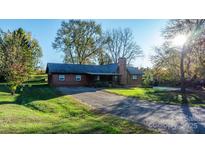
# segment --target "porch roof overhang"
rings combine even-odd
[[[115,73],[96,73],[88,72],[85,74],[94,75],[108,75],[119,76],[121,74]]]

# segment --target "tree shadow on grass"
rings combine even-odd
[[[185,103],[186,100],[186,104],[201,105],[205,104],[205,96],[202,96],[196,93],[188,92],[187,91],[186,98],[186,99],[182,97],[184,97],[181,92],[177,91],[149,91],[145,94],[149,101],[155,101],[160,103],[171,104],[178,104],[180,105]]]
[[[69,110],[67,109],[66,109],[66,105],[57,100],[56,101],[54,104],[51,99],[52,99],[60,97],[71,94],[73,94],[69,92],[71,91],[72,93],[72,89],[78,89],[74,91],[76,92],[74,93],[93,92],[94,89],[96,92],[95,88],[83,88],[85,87],[79,88],[66,88],[69,90],[64,93],[57,88],[55,88],[51,87],[44,83],[41,84],[37,83],[33,85],[26,85],[23,89],[23,91],[20,90],[20,88],[16,91],[16,95],[14,96],[11,95],[9,89],[6,85],[0,85],[0,97],[3,95],[4,99],[2,99],[0,98],[0,105],[7,104],[11,104],[22,105],[30,108],[36,110],[43,112],[53,112],[57,111],[56,107],[62,108],[64,110]],[[50,101],[42,102],[41,101],[45,101],[45,100],[49,100]],[[9,99],[5,98],[8,96]],[[41,102],[35,102],[35,101],[39,101]]]
[[[3,92],[3,94],[0,94],[0,96],[6,95],[3,97],[8,97],[12,99],[14,101],[1,101],[1,98],[0,101],[0,105],[6,104],[10,104],[25,105],[25,106],[34,101],[45,100],[47,100],[63,96],[63,94],[62,94],[55,89],[51,87],[50,87],[46,84],[42,85],[33,85],[29,87],[30,86],[25,86],[22,91],[19,89],[17,89],[15,97],[10,94],[9,88],[5,85],[0,85],[0,92]]]

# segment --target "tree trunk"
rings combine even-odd
[[[11,93],[12,96],[16,95],[15,94],[15,90],[12,90]]]
[[[10,88],[12,89],[10,89],[11,91],[11,95],[14,96],[17,88],[17,86],[13,86],[13,84]]]
[[[186,92],[185,83],[184,69],[184,53],[185,55],[184,51],[184,47],[183,46],[181,53],[181,57],[180,61],[181,59],[180,66],[180,70],[181,78],[180,76],[181,86],[181,92],[184,93]]]

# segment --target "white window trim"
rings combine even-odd
[[[98,81],[100,81],[100,76],[98,75],[96,79]]]
[[[114,76],[114,81],[117,81],[118,80],[118,76]]]
[[[61,81],[65,81],[65,75],[58,75],[58,80]]]
[[[132,80],[137,80],[137,75],[132,75]]]
[[[75,81],[81,81],[81,75],[76,75],[75,77]]]

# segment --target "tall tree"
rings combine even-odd
[[[101,51],[105,42],[106,41],[102,35],[102,30],[100,25],[95,23],[94,21],[71,20],[68,21],[70,22],[63,21],[61,25],[61,28],[57,31],[57,35],[53,44],[53,48],[56,49],[63,51],[65,55],[64,60],[65,63],[81,64],[92,63],[92,59]]]
[[[179,51],[175,48],[170,46],[169,43],[165,42],[162,46],[154,48],[155,53],[156,54],[152,56],[151,59],[154,65],[153,67],[155,71],[154,72],[155,78],[159,80],[161,82],[167,81],[178,82],[180,78],[180,55]]]
[[[0,76],[4,75],[3,74],[3,64],[4,66],[3,59],[3,53],[0,49]]]
[[[4,65],[3,58],[4,54],[3,56],[3,52],[4,51],[0,50],[0,79],[3,78],[3,67]],[[0,38],[2,38],[3,31],[0,29]]]
[[[40,47],[36,40],[32,38],[30,34],[25,32],[22,28],[20,28],[12,32],[8,31],[9,32],[1,32],[0,39],[0,53],[2,53],[2,60],[3,64],[2,69],[6,81],[8,81],[11,91],[11,92],[14,96],[17,87],[19,86],[28,79],[32,71],[35,67],[36,62],[39,57],[38,53],[41,51],[36,49],[40,49]]]
[[[134,61],[136,57],[141,56],[142,56],[142,51],[140,47],[141,46],[138,46],[134,40],[134,37],[132,31],[128,28],[122,29],[118,28],[120,29],[112,29],[111,31],[107,31],[106,34],[105,34],[109,41],[108,42],[106,48],[106,50],[109,55],[114,63],[118,63],[117,62],[120,57],[124,57],[127,59],[127,63],[130,64]]]
[[[180,34],[184,34],[189,36],[189,40],[194,39],[201,34],[204,30],[205,23],[205,19],[175,19],[173,20],[169,20],[165,28],[162,32],[163,36],[167,39],[172,39],[176,36]]]
[[[108,53],[107,53],[103,50],[102,50],[98,53],[97,57],[97,61],[99,65],[111,64],[112,62],[112,60]]]
[[[181,74],[180,73],[181,79],[181,91],[184,92],[185,92],[185,70],[184,66],[185,58],[188,62],[187,69],[190,70],[190,65],[193,60],[191,56],[189,55],[193,55],[195,46],[199,47],[199,42],[197,42],[197,38],[200,38],[204,35],[202,35],[205,29],[205,20],[203,19],[181,19],[179,20],[170,20],[167,25],[163,32],[164,37],[169,41],[178,35],[182,35],[182,34],[187,36],[187,40],[185,44],[183,46],[181,50],[180,70]]]
[[[32,41],[30,41],[30,46],[32,49],[32,54],[34,66],[34,69],[39,68],[41,65],[41,58],[43,55],[41,46],[39,44],[38,40],[37,40],[33,38],[32,37],[30,33],[28,33],[28,37],[29,35],[28,39]]]

